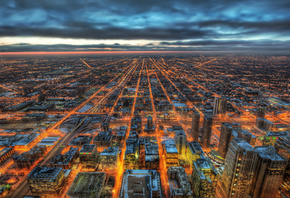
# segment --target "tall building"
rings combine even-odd
[[[166,140],[162,142],[163,150],[164,156],[165,154],[166,161],[166,165],[167,167],[174,166],[178,166],[179,162],[179,158],[178,151],[175,144],[174,140]]]
[[[270,146],[265,146],[261,147],[255,147],[255,151],[257,154],[254,159],[255,163],[255,167],[254,172],[253,179],[250,190],[250,195],[254,198],[269,198],[276,197],[278,192],[279,187],[284,175],[287,164],[287,161],[276,152],[274,147]]]
[[[281,191],[288,197],[290,197],[290,188],[289,184],[290,178],[290,137],[288,136],[281,136],[283,137],[278,137],[278,139],[276,143],[275,144],[275,148],[278,153],[285,159],[288,161],[285,173],[283,177],[283,180],[280,186]]]
[[[188,143],[187,153],[187,157],[192,163],[192,161],[196,161],[198,159],[202,158],[203,155],[204,157],[204,152],[201,147],[199,143],[195,141],[193,141]]]
[[[242,129],[240,127],[241,125],[237,123],[222,123],[221,127],[221,131],[219,140],[218,151],[221,157],[225,158],[227,152],[232,138],[235,136],[233,135],[232,134],[233,130],[236,129],[237,133]]]
[[[226,154],[228,150],[232,135],[232,129],[231,123],[222,123],[221,127],[221,131],[219,140],[218,151],[221,157],[225,158]]]
[[[204,115],[203,127],[202,134],[202,138],[201,143],[203,147],[204,148],[208,148],[210,145],[211,134],[212,128],[212,124],[213,120],[211,116],[207,115]]]
[[[238,138],[234,138],[230,144],[225,160],[225,165],[224,170],[222,174],[221,181],[221,185],[224,187],[225,197],[230,198],[230,197],[237,198],[243,197],[243,198],[248,196],[253,175],[254,169],[254,158],[256,154],[253,147],[243,139]]]
[[[191,132],[192,130],[193,141],[198,141],[199,131],[200,114],[198,111],[194,111],[192,117],[192,125]]]
[[[192,188],[194,192],[195,197],[206,197],[211,198],[216,197],[216,192],[218,173],[217,171],[214,167],[210,160],[204,158],[202,159],[198,159],[195,161],[193,161],[192,184]]]
[[[227,110],[227,102],[226,98],[220,97],[215,97],[214,102],[214,107],[213,111],[214,115],[219,114],[225,114]]]
[[[183,130],[179,132],[176,132],[175,135],[175,141],[178,152],[179,155],[184,156],[185,156],[186,148],[187,144],[186,135],[184,131]]]

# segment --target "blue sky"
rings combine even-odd
[[[214,0],[138,0],[48,0],[10,0],[1,2],[0,9],[0,51],[64,51],[91,50],[95,51],[102,50],[151,50],[230,51],[282,51],[290,51],[290,0],[237,1],[229,0],[220,1]]]

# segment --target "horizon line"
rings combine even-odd
[[[0,55],[41,55],[52,54],[50,55],[59,54],[111,54],[127,54],[132,53],[130,54],[147,53],[230,53],[230,51],[29,51],[25,52],[0,52]]]

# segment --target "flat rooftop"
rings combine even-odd
[[[68,196],[72,198],[96,198],[100,197],[101,192],[106,176],[107,175],[103,172],[79,172],[75,178],[67,193]]]

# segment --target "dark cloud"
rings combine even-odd
[[[12,36],[72,38],[91,39],[100,39],[151,40],[162,41],[159,47],[154,45],[142,47],[136,46],[132,49],[147,48],[162,49],[166,48],[185,49],[185,45],[199,45],[206,49],[211,48],[217,50],[227,46],[231,49],[243,48],[264,45],[274,48],[288,47],[287,42],[278,42],[277,40],[290,41],[290,1],[284,0],[265,0],[261,1],[243,0],[238,1],[228,0],[217,1],[213,0],[184,0],[180,1],[172,0],[101,0],[97,1],[93,0],[11,0],[1,2],[0,9],[0,41],[5,44],[1,37]],[[42,46],[18,46],[0,46],[1,52],[10,49],[26,50],[31,47],[42,50]],[[51,45],[55,48],[66,50],[68,46]],[[125,49],[133,46],[119,46]],[[184,40],[199,40],[188,42]],[[271,40],[276,44],[271,46]],[[189,50],[194,48],[189,46]],[[266,43],[265,38],[269,39]]]

